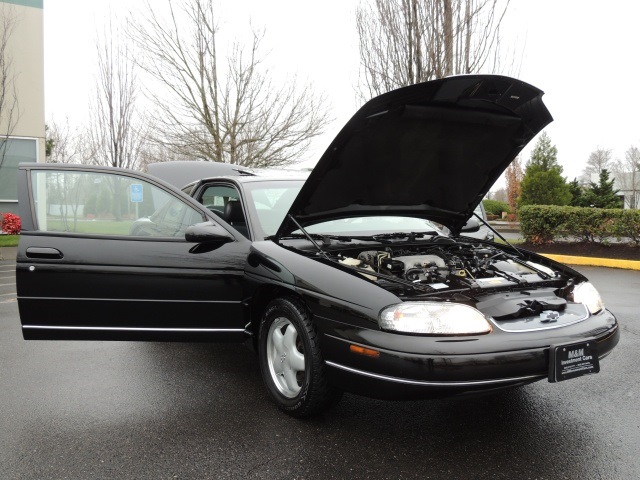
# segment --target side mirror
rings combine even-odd
[[[475,218],[470,218],[461,230],[461,232],[471,233],[479,231],[480,227],[480,225],[479,221]]]
[[[209,221],[189,226],[186,230],[185,235],[185,241],[197,243],[224,243],[233,241],[233,238],[229,232],[214,222]]]

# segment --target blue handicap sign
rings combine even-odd
[[[143,185],[141,184],[131,184],[130,187],[130,194],[131,202],[134,203],[139,203],[143,202]]]

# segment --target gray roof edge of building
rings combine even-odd
[[[43,0],[0,0],[0,3],[4,3],[16,5],[25,7],[29,7],[34,8],[43,9]]]

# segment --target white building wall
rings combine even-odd
[[[6,115],[0,116],[0,212],[8,211],[18,213],[16,182],[17,163],[27,161],[45,162],[44,64],[43,51],[43,0],[0,0],[0,16],[10,19],[12,27],[4,57],[11,65],[10,75],[17,94],[17,114],[10,126]]]

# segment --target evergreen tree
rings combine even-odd
[[[586,205],[580,205],[583,206],[590,206],[598,208],[622,208],[622,202],[618,195],[618,190],[613,189],[614,180],[609,180],[609,173],[607,169],[603,169],[599,175],[599,180],[598,184],[591,182],[587,192],[585,192],[584,197]]]
[[[557,148],[552,144],[549,136],[544,131],[535,146],[527,165],[521,185],[521,195],[519,201],[519,205],[567,205],[571,202],[572,194],[565,178],[561,176],[562,168],[557,159]]]
[[[546,132],[543,132],[540,137],[533,150],[530,158],[526,166],[526,172],[548,171],[554,168],[558,170],[559,173],[562,173],[562,167],[557,160],[557,150],[556,146],[551,144],[551,140],[549,136]]]
[[[568,183],[570,193],[572,194],[572,198],[570,204],[571,206],[584,207],[589,206],[589,201],[585,197],[585,189],[579,182],[576,177],[574,180]]]

